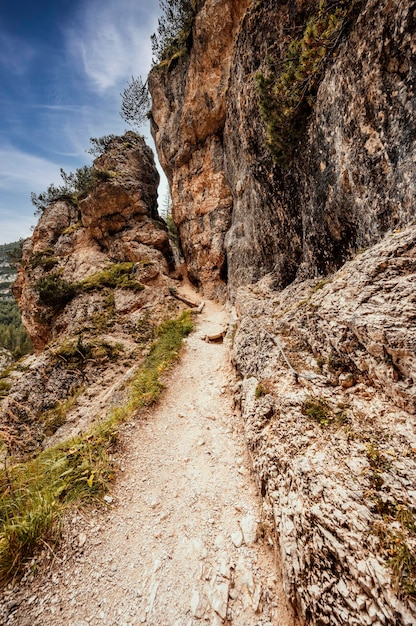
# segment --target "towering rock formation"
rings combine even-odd
[[[250,0],[209,0],[203,4],[196,17],[193,32],[193,44],[191,54],[155,68],[149,76],[149,85],[152,96],[153,133],[161,163],[168,177],[171,189],[173,205],[173,217],[178,227],[189,276],[196,285],[201,285],[207,295],[221,297],[225,295],[224,287],[227,271],[224,238],[231,225],[232,195],[225,176],[223,136],[227,110],[226,95],[233,66],[233,52],[241,18],[249,5]]]
[[[155,166],[152,152],[141,137],[129,131],[122,137],[114,138],[103,154],[96,159],[93,166],[96,179],[86,196],[76,201],[62,199],[47,206],[43,212],[31,238],[25,242],[20,270],[13,291],[22,313],[22,318],[36,349],[41,350],[53,339],[85,320],[78,298],[89,300],[92,296],[79,295],[70,287],[105,268],[110,263],[152,263],[155,267],[155,276],[167,274],[169,265],[173,262],[166,226],[157,214],[157,190],[159,175]],[[61,303],[51,303],[39,294],[39,287],[43,282],[46,288],[48,278],[59,299],[57,291],[59,287],[68,287],[67,298],[63,292]]]
[[[210,295],[227,293],[235,306],[233,360],[242,377],[240,403],[266,516],[275,530],[276,546],[281,555],[288,595],[307,624],[409,625],[416,623],[416,570],[415,353],[415,264],[416,101],[415,97],[416,5],[415,0],[326,0],[300,0],[251,2],[204,0],[195,17],[189,52],[153,68],[149,80],[153,101],[153,130],[157,151],[171,183],[174,219],[178,222],[182,246],[194,282]],[[292,94],[276,97],[272,83],[292,86]],[[267,144],[274,141],[283,147],[274,161]],[[258,73],[271,82],[260,96]],[[290,99],[298,88],[299,108]],[[259,104],[270,117],[263,119]]]
[[[286,286],[297,276],[324,275],[337,268],[358,249],[375,243],[388,228],[401,227],[414,218],[415,140],[415,37],[415,4],[410,0],[403,2],[357,0],[320,71],[318,90],[306,125],[296,130],[292,160],[283,166],[275,166],[266,144],[265,125],[259,113],[259,98],[256,87],[256,73],[268,73],[268,59],[276,66],[285,62],[289,40],[303,35],[308,18],[318,13],[317,2],[290,0],[286,3],[206,0],[195,18],[190,54],[152,70],[149,80],[153,101],[154,135],[161,162],[170,180],[173,202],[173,214],[179,225],[183,248],[193,279],[211,293],[222,290],[224,281],[228,281],[231,298],[239,285],[253,282],[273,269],[277,286]],[[335,11],[344,2],[328,2],[327,11]]]
[[[141,137],[129,131],[122,137],[114,137],[93,164],[91,182],[80,197],[58,200],[46,206],[31,238],[25,242],[19,272],[13,290],[22,313],[22,318],[37,352],[13,372],[13,387],[1,406],[0,426],[14,452],[25,454],[47,444],[57,429],[64,437],[86,428],[106,408],[119,380],[134,363],[139,362],[157,323],[176,308],[169,291],[173,257],[166,226],[157,214],[157,189],[159,178],[152,152]],[[73,407],[71,418],[67,423],[66,408]]]

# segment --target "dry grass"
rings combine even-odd
[[[105,493],[114,477],[114,468],[110,457],[118,437],[118,428],[121,422],[132,417],[137,410],[144,406],[149,406],[157,400],[163,387],[159,377],[178,357],[182,340],[192,329],[190,312],[184,312],[175,320],[168,320],[160,325],[148,356],[132,383],[128,400],[123,406],[115,408],[88,432],[40,453],[35,459],[23,463],[13,464],[11,458],[0,472],[0,581],[6,581],[19,575],[27,563],[39,549],[57,541],[59,537],[61,522],[66,511],[75,504],[79,506],[97,500]]]

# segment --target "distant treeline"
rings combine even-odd
[[[32,352],[32,344],[22,324],[20,312],[16,302],[10,290],[11,283],[6,279],[13,276],[17,273],[12,257],[14,260],[16,250],[21,248],[21,242],[12,242],[14,243],[0,245],[0,289],[2,293],[0,295],[0,346],[10,351],[15,359],[19,358],[23,355]]]
[[[22,325],[20,313],[16,301],[11,297],[7,298],[0,298],[0,345],[10,351],[16,359],[32,351],[32,345],[30,339]]]

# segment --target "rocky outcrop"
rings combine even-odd
[[[241,18],[249,4],[250,0],[206,0],[196,17],[193,30],[193,45],[189,56],[173,60],[153,69],[149,77],[149,85],[152,96],[152,131],[157,147],[159,159],[169,179],[173,203],[172,213],[178,229],[190,279],[196,284],[202,286],[207,295],[220,297],[224,296],[224,280],[227,274],[224,238],[231,224],[232,195],[225,179],[223,141],[223,133],[226,115],[226,96],[232,64],[233,47]]]
[[[276,530],[276,540],[283,564],[288,595],[309,624],[415,624],[416,543],[415,526],[416,491],[415,380],[416,373],[415,286],[416,227],[386,237],[381,243],[357,256],[325,281],[298,281],[279,293],[273,289],[273,274],[254,286],[239,289],[236,300],[237,315],[232,359],[243,377],[240,399],[247,438],[266,511]]]
[[[153,69],[149,79],[153,100],[154,135],[161,162],[169,177],[172,190],[174,218],[179,224],[183,249],[194,281],[212,293],[227,279],[231,298],[239,285],[250,284],[274,268],[276,287],[285,287],[298,275],[311,277],[326,274],[341,266],[358,249],[375,243],[388,229],[405,226],[414,216],[415,143],[414,52],[415,3],[411,0],[401,3],[370,0],[357,2],[337,41],[336,51],[328,56],[311,115],[295,143],[293,161],[283,166],[275,166],[266,145],[265,126],[260,115],[255,74],[267,71],[267,60],[272,58],[275,66],[282,62],[292,35],[302,35],[308,17],[317,12],[316,2],[216,2],[207,0],[195,19],[190,55],[164,69]]]
[[[155,269],[154,277],[166,275],[173,262],[173,255],[169,242],[166,226],[157,214],[157,190],[159,175],[155,166],[152,151],[138,135],[129,131],[122,137],[114,138],[103,154],[96,159],[93,167],[97,173],[97,181],[86,197],[75,204],[64,200],[58,201],[47,206],[40,218],[32,237],[24,243],[21,267],[13,291],[21,310],[23,322],[37,350],[42,350],[48,342],[60,335],[73,325],[73,311],[79,306],[69,306],[70,316],[64,309],[74,298],[62,294],[62,307],[56,301],[51,307],[39,294],[39,282],[48,277],[52,283],[55,278],[55,289],[74,286],[112,263],[132,262],[138,264],[153,264]],[[79,319],[85,319],[84,312]]]
[[[108,405],[124,375],[141,359],[159,321],[177,308],[170,295],[171,280],[169,274],[173,259],[166,226],[157,214],[157,189],[159,178],[151,150],[137,134],[129,132],[122,137],[114,137],[94,163],[94,183],[86,195],[77,201],[59,200],[46,207],[30,239],[24,243],[21,264],[13,291],[22,313],[22,318],[38,353],[17,365],[13,372],[12,387],[1,407],[0,430],[10,450],[16,453],[26,453],[46,444],[57,430],[67,436],[86,428]]]

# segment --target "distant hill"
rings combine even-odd
[[[16,276],[16,268],[9,255],[20,246],[20,242],[14,242],[0,245],[0,296],[9,298],[12,297],[10,287]]]
[[[16,302],[11,291],[11,286],[16,277],[16,265],[12,259],[21,246],[21,242],[14,242],[6,244],[0,245],[0,349],[3,348],[11,353],[12,358],[17,359],[23,355],[32,351],[32,344],[22,324],[20,312]],[[7,359],[0,359],[0,370],[3,369],[3,365],[7,365]],[[4,355],[4,351],[0,352]]]

